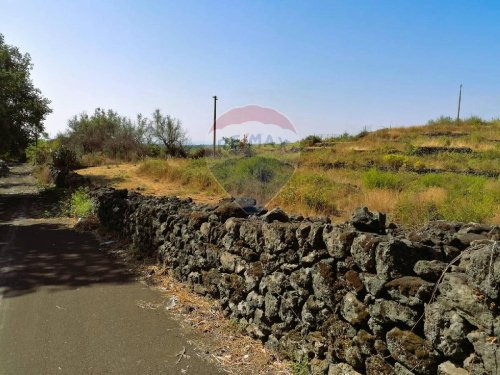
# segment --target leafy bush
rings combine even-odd
[[[193,152],[191,153],[190,157],[193,159],[197,159],[202,158],[208,155],[208,152],[206,148],[198,148]]]
[[[75,152],[65,147],[60,147],[52,153],[51,158],[52,159],[51,166],[58,169],[65,170],[72,170],[78,168],[79,164],[78,159]]]
[[[322,142],[322,138],[316,135],[310,135],[301,140],[300,143],[302,147],[311,147],[317,144]]]
[[[105,110],[97,108],[91,116],[83,113],[73,117],[68,123],[68,131],[61,138],[64,145],[81,155],[91,153],[102,153],[111,158],[125,160],[134,160],[144,155],[145,151],[144,145],[151,142],[147,142],[147,134],[149,126],[149,120],[139,114],[135,122],[130,119],[122,116],[111,110]]]
[[[403,166],[408,165],[409,160],[407,156],[394,154],[390,154],[388,155],[384,155],[383,159],[390,169],[396,171],[403,167]]]
[[[34,143],[28,146],[26,150],[26,156],[28,161],[34,165],[50,164],[51,160],[52,153],[56,150],[61,147],[61,143],[59,139],[55,139],[49,140],[42,139],[38,140],[37,144]]]
[[[70,212],[71,216],[82,218],[80,217],[87,217],[95,212],[95,201],[90,197],[88,189],[84,188],[80,188],[74,192],[71,196],[70,201]]]
[[[253,156],[254,154],[252,149],[252,145],[250,143],[248,139],[248,135],[244,135],[242,139],[240,139],[233,137],[223,137],[224,144],[224,148],[227,152],[229,154],[243,155],[247,157]]]
[[[362,179],[364,185],[368,188],[372,189],[377,188],[381,189],[385,188],[390,189],[399,190],[403,188],[404,183],[403,179],[399,176],[391,172],[383,172],[373,168],[363,174]]]
[[[162,149],[160,145],[156,144],[146,144],[144,154],[145,152],[145,156],[153,158],[157,158],[161,156],[162,156]]]

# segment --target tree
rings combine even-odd
[[[18,157],[22,156],[26,147],[40,136],[44,130],[43,122],[51,110],[49,106],[50,101],[42,96],[41,91],[34,87],[30,74],[32,66],[30,54],[22,54],[17,47],[6,44],[4,40],[4,36],[0,33],[0,150],[0,154]]]
[[[181,121],[169,115],[163,116],[158,108],[153,114],[151,126],[152,136],[164,144],[166,154],[170,156],[184,157],[188,154],[185,149],[185,145],[187,142],[186,132],[182,127]]]
[[[103,153],[108,156],[115,159],[126,159],[130,160],[143,156],[148,139],[149,120],[139,114],[135,123],[130,118],[123,116],[112,110],[105,110],[97,107],[92,115],[82,113],[74,117],[68,121],[68,131],[61,137],[63,144],[76,152],[80,155],[96,153]]]

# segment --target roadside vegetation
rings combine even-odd
[[[280,206],[290,212],[305,215],[327,215],[336,220],[345,220],[356,206],[364,206],[389,213],[389,219],[410,225],[436,219],[500,223],[500,119],[486,120],[474,116],[459,122],[446,116],[430,121],[427,125],[366,131],[327,138],[311,135],[292,145],[250,145],[246,139],[227,139],[224,147],[220,148],[215,158],[210,158],[206,148],[190,146],[181,121],[157,109],[148,117],[141,114],[132,119],[111,110],[97,108],[92,114],[82,113],[69,120],[67,131],[50,140],[44,138],[44,119],[50,112],[49,102],[32,83],[30,75],[32,65],[30,55],[21,53],[17,47],[7,44],[0,35],[0,154],[0,158],[19,160],[26,158],[35,166],[35,174],[42,186],[52,186],[56,169],[69,171],[80,168],[80,174],[91,174],[94,182],[122,186],[145,192],[164,193],[163,185],[169,185],[166,193],[189,194],[207,201],[231,194],[256,198],[258,202],[269,207]],[[86,211],[87,203],[84,192],[76,191],[71,205],[76,215]],[[106,166],[96,175],[83,168]],[[118,164],[120,164],[120,175],[110,176]],[[132,186],[126,185],[127,180],[133,180]]]
[[[44,131],[44,121],[47,115],[51,112],[50,101],[42,95],[39,89],[34,86],[31,77],[32,64],[30,55],[22,52],[15,46],[7,44],[2,33],[0,35],[0,159],[15,160],[24,160],[24,151],[28,145],[40,138]]]
[[[73,152],[81,168],[106,166],[93,173],[91,169],[80,169],[79,173],[90,176],[95,183],[125,187],[145,193],[189,195],[206,203],[229,195],[251,197],[269,208],[279,206],[292,213],[308,216],[326,215],[337,221],[346,220],[356,207],[363,206],[388,213],[390,220],[408,225],[414,225],[437,219],[500,223],[500,120],[485,120],[474,117],[457,122],[444,117],[431,121],[426,125],[401,128],[389,128],[352,135],[345,133],[337,137],[323,138],[314,135],[294,144],[280,145],[250,145],[246,139],[225,139],[225,145],[219,148],[215,159],[206,148],[189,146],[180,121],[156,111],[150,120],[139,114],[134,122],[113,112],[97,109],[93,115],[82,114],[70,120],[68,131],[54,140],[42,140],[27,148],[28,159],[37,166],[37,174],[42,182],[50,182],[50,174],[47,168],[58,149],[65,148]],[[121,173],[114,174],[118,167]]]
[[[175,158],[165,159],[151,158],[138,162],[136,171],[129,176],[140,175],[147,194],[147,181],[179,184],[179,188],[187,191],[196,199],[197,193],[204,192],[219,198],[225,196],[220,181],[227,191],[265,199],[269,198],[264,191],[259,191],[256,184],[262,189],[262,182],[268,179],[274,183],[287,176],[285,185],[271,201],[267,207],[279,206],[290,212],[305,215],[328,215],[335,221],[345,220],[356,207],[363,206],[388,213],[390,220],[408,225],[415,225],[437,219],[500,223],[500,120],[485,121],[474,117],[457,123],[447,118],[437,119],[424,126],[387,129],[327,139],[308,137],[297,145],[289,145],[279,152],[268,146],[255,147],[250,156],[235,155],[215,160],[204,157],[195,159]],[[301,148],[300,159],[296,160],[298,154],[292,151],[297,147]],[[295,173],[287,175],[293,168]]]
[[[206,160],[200,159],[147,159],[140,163],[136,173],[141,176],[160,182],[176,182],[188,190],[195,192],[201,190],[207,193],[212,193],[218,195],[223,195],[224,191],[214,178],[207,166]]]
[[[91,197],[87,188],[79,188],[71,194],[69,202],[69,210],[68,214],[72,217],[81,218],[87,217],[95,214],[95,210],[96,204],[93,198]]]

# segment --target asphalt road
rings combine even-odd
[[[14,168],[11,177],[0,179],[0,374],[215,374],[220,373],[215,365],[198,356],[195,349],[189,342],[192,334],[181,327],[163,307],[163,296],[135,279],[125,266],[104,251],[97,240],[91,234],[74,232],[62,221],[41,218],[39,197],[28,167],[20,165]],[[186,357],[177,356],[185,350]]]

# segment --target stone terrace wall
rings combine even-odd
[[[435,221],[418,230],[405,231],[392,224],[385,230],[384,215],[358,209],[350,222],[335,226],[326,219],[307,219],[287,215],[278,209],[264,215],[248,217],[235,203],[226,201],[216,206],[200,205],[173,197],[148,197],[122,190],[102,189],[95,192],[98,202],[98,215],[103,225],[124,235],[146,256],[155,257],[172,271],[179,280],[189,283],[195,292],[218,299],[227,315],[243,324],[249,334],[263,341],[267,347],[280,351],[293,359],[308,358],[313,374],[500,374],[500,318],[499,314],[500,290],[500,228],[486,225]]]

